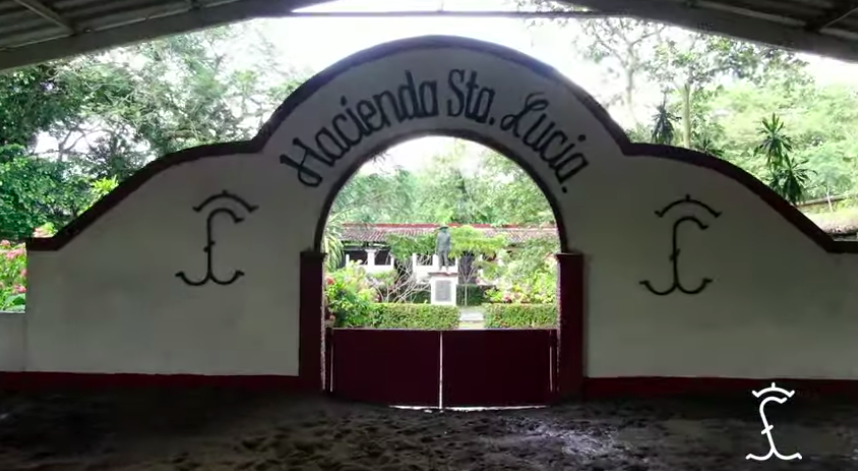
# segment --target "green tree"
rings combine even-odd
[[[769,186],[776,192],[792,204],[796,204],[804,199],[804,188],[808,180],[808,171],[805,167],[806,162],[793,159],[790,155],[793,149],[791,138],[784,133],[784,124],[777,115],[773,114],[770,119],[764,119],[759,133],[763,139],[756,149],[757,153],[765,156],[766,164],[769,174]]]
[[[726,38],[695,33],[675,32],[657,47],[654,59],[649,65],[649,74],[665,90],[675,91],[679,97],[682,124],[681,143],[684,147],[693,148],[692,102],[697,99],[702,99],[707,87],[718,80],[730,77],[745,79],[763,80],[773,74],[780,78],[789,71],[797,76],[801,75],[806,64],[791,53],[773,48],[759,46]]]
[[[656,113],[653,117],[653,125],[651,138],[653,143],[667,145],[672,145],[675,139],[674,122],[677,117],[668,111],[666,100],[657,107]]]
[[[48,223],[58,226],[63,226],[81,213],[88,205],[91,199],[90,189],[86,179],[73,173],[64,163],[47,160],[26,154],[22,146],[0,146],[0,239],[20,240],[30,236],[36,228]]]

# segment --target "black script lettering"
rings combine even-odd
[[[339,142],[333,134],[327,127],[324,127],[318,131],[315,136],[315,144],[326,156],[334,160],[339,160],[350,149]],[[337,149],[333,150],[327,147],[323,138],[325,138]]]
[[[384,106],[385,98],[388,103],[393,109],[393,114],[399,122],[406,120],[393,93],[389,91],[384,91],[380,93],[372,96],[377,109],[379,111],[382,118],[377,128],[373,128],[374,132],[389,126],[391,122],[387,111]]]
[[[322,176],[315,171],[305,166],[306,160],[306,155],[302,158],[300,162],[295,161],[293,158],[286,154],[282,154],[280,157],[280,162],[298,171],[298,178],[300,182],[309,187],[318,187],[323,180]]]
[[[465,93],[459,88],[458,84],[464,81],[465,71],[461,69],[452,69],[448,75],[448,85],[450,89],[456,97],[456,110],[453,109],[454,105],[453,100],[449,99],[447,101],[447,116],[455,117],[459,116],[464,112],[466,104],[465,99]]]
[[[384,120],[379,120],[379,123],[373,124],[372,119],[377,116],[381,116],[374,105],[370,102],[366,100],[360,100],[357,104],[357,112],[366,131],[366,136],[370,135],[374,132],[384,128]]]
[[[477,79],[478,75],[476,71],[471,71],[470,78],[466,85],[468,90],[466,102],[467,104],[465,115],[467,118],[482,124],[487,122],[494,98],[495,93],[493,89],[478,84]],[[485,99],[485,106],[483,104]]]
[[[584,155],[580,153],[576,153],[558,160],[550,165],[550,168],[552,168],[559,183],[563,183],[578,173],[589,164],[589,163]]]
[[[539,117],[536,122],[532,124],[522,139],[522,142],[536,152],[539,153],[544,144],[544,140],[555,127],[555,124],[552,120],[542,132],[539,137],[534,140],[532,139],[532,135],[542,124],[547,118],[547,117],[543,112]]]
[[[334,166],[335,160],[330,159],[322,156],[314,149],[303,143],[299,138],[293,139],[293,144],[305,152],[302,158],[302,162],[308,157],[315,159],[325,164],[330,167]]]
[[[398,90],[398,94],[399,104],[402,114],[399,118],[400,122],[417,118],[423,117],[423,113],[419,102],[416,88],[413,77],[410,71],[406,71],[406,83],[400,86]]]
[[[351,148],[361,142],[362,138],[369,135],[369,131],[358,117],[353,109],[349,107],[347,97],[343,96],[340,103],[351,122],[357,130],[357,137],[352,139],[345,135],[345,132],[341,130],[336,121],[345,121],[345,118],[340,115],[336,115],[333,121],[335,129],[340,138],[346,142]]]
[[[540,97],[542,93],[531,93],[526,97],[524,106],[519,112],[504,116],[501,120],[500,128],[505,131],[510,132],[517,137],[521,137],[519,126],[522,124],[522,120],[528,115],[536,111],[546,110],[549,104],[548,100]]]
[[[421,118],[438,116],[439,110],[437,95],[437,81],[422,81],[419,87],[419,96],[422,113]]]
[[[549,158],[546,154],[551,144],[555,139],[559,137],[561,146],[565,144],[568,140],[567,136],[564,132],[559,130],[556,130],[540,145],[539,150],[540,157],[545,161],[550,163],[564,153],[565,149],[553,158]],[[574,147],[574,144],[571,145]]]
[[[336,133],[341,140],[346,143],[349,148],[360,143],[362,139],[361,130],[359,126],[357,130],[357,135],[355,138],[351,138],[345,134],[340,125],[341,122],[348,122],[348,119],[342,114],[338,114],[334,116],[332,122],[333,126]]]

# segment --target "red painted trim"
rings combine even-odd
[[[324,352],[325,327],[324,322],[324,297],[323,293],[324,279],[324,254],[306,251],[301,253],[300,260],[299,289],[299,375],[308,390],[323,391],[323,374],[322,359]]]
[[[303,380],[296,376],[260,375],[207,375],[185,374],[76,373],[58,372],[0,372],[0,390],[15,390],[20,391],[70,389],[111,389],[163,387],[173,388],[222,387],[245,389],[267,389],[297,391],[306,391]]]
[[[460,48],[493,55],[522,66],[537,74],[562,85],[598,120],[628,157],[652,157],[672,160],[709,169],[735,181],[758,196],[785,219],[826,251],[836,253],[858,253],[858,241],[835,241],[803,214],[754,177],[738,167],[715,157],[686,149],[657,145],[632,143],[622,129],[610,117],[606,110],[587,93],[554,68],[518,51],[494,44],[471,39],[443,36],[426,36],[389,42],[352,55],[311,78],[288,97],[251,141],[199,147],[167,155],[154,161],[124,181],[110,194],[51,238],[29,239],[26,248],[31,251],[46,251],[59,250],[101,216],[154,176],[171,167],[198,159],[233,154],[246,154],[258,152],[284,120],[298,107],[324,86],[353,67],[405,51],[444,48]],[[471,139],[486,144],[482,136],[467,132],[463,129],[426,131],[425,135],[447,135]],[[324,223],[324,217],[317,229],[317,240],[321,240]],[[557,220],[563,243],[566,239],[562,221]],[[356,167],[345,173],[349,176],[364,162],[356,162]],[[326,217],[332,200],[323,212]],[[391,141],[384,144],[385,148],[395,143]]]
[[[751,391],[769,387],[773,381],[780,387],[795,391],[801,397],[813,396],[852,397],[858,396],[858,380],[794,379],[762,379],[703,377],[617,377],[615,378],[585,378],[583,385],[583,397],[587,399],[666,397],[677,396],[721,397],[734,395],[751,397]]]
[[[556,255],[558,262],[558,328],[557,351],[557,399],[561,400],[581,395],[584,378],[585,356],[585,343],[584,320],[585,316],[584,261],[584,254],[574,253],[562,253]]]
[[[324,378],[324,382],[323,387],[325,392],[332,392],[333,390],[332,386],[333,376],[333,328],[325,328],[325,354],[324,359],[325,363]]]

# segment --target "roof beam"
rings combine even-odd
[[[314,2],[303,0],[241,0],[187,11],[179,14],[154,18],[114,28],[80,34],[75,36],[0,51],[0,71],[11,69],[76,55],[95,52],[106,49],[123,46],[158,38],[261,17],[280,17],[293,9],[302,7]],[[53,43],[53,47],[48,46]]]
[[[674,0],[652,0],[648,1],[628,0],[562,0],[566,3],[573,3],[609,13],[620,13],[628,16],[671,24],[707,33],[721,35],[796,51],[814,53],[852,62],[858,62],[858,43],[853,43],[837,37],[806,31],[802,28],[713,9],[705,9]]]
[[[837,6],[831,9],[824,15],[813,21],[808,22],[805,29],[810,32],[817,32],[836,23],[855,12],[858,11],[858,0],[846,0],[837,2]]]
[[[61,27],[70,33],[74,33],[75,29],[71,22],[64,18],[53,9],[45,5],[40,0],[13,0],[17,3],[45,19]]]

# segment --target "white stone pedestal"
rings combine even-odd
[[[447,305],[456,306],[456,300],[458,280],[458,276],[456,273],[442,272],[429,272],[430,294],[430,303],[434,305]]]

